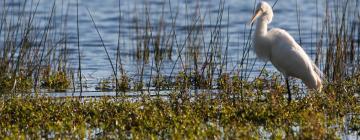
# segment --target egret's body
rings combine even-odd
[[[258,18],[256,29],[253,41],[254,41],[254,49],[257,56],[261,59],[266,61],[270,61],[279,71],[285,75],[286,79],[289,76],[295,77],[301,79],[309,89],[321,90],[322,86],[322,81],[320,77],[320,71],[301,47],[296,42],[290,34],[284,30],[277,28],[275,28],[269,31],[267,26],[272,20],[273,14],[271,6],[265,2],[260,2],[257,6],[256,12],[251,22],[252,23]]]

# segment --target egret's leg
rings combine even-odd
[[[288,77],[285,77],[287,87],[288,93],[288,103],[292,102],[291,101],[291,90],[290,89]]]

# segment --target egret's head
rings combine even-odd
[[[252,18],[250,24],[251,24],[259,17],[263,19],[263,20],[267,20],[269,24],[271,22],[273,17],[273,13],[272,8],[267,2],[261,1],[261,2],[257,4],[256,10],[255,13]]]

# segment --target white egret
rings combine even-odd
[[[312,61],[302,48],[293,38],[288,32],[282,29],[276,28],[272,29],[268,32],[268,24],[272,21],[273,15],[272,7],[266,2],[261,1],[257,6],[255,13],[251,20],[250,25],[257,19],[256,31],[253,38],[254,48],[257,57],[265,61],[269,61],[285,76],[288,92],[288,97],[289,103],[291,100],[291,96],[289,84],[288,79],[289,76],[301,79],[309,89],[318,90],[320,91],[322,88],[322,81],[320,77],[321,72],[318,68]]]

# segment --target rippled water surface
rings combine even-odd
[[[193,70],[191,55],[184,55],[179,58],[179,54],[186,54],[192,46],[196,46],[196,43],[184,45],[189,34],[195,36],[191,29],[202,29],[198,36],[197,44],[200,44],[199,51],[200,67],[204,62],[209,48],[213,49],[215,45],[208,45],[214,42],[214,35],[218,34],[216,40],[218,44],[214,50],[219,57],[215,62],[226,58],[227,63],[222,70],[231,73],[251,70],[250,77],[258,74],[265,62],[255,60],[255,55],[250,51],[249,59],[241,61],[249,39],[250,25],[246,25],[252,16],[255,0],[225,0],[223,6],[221,1],[217,0],[79,0],[79,27],[82,73],[89,82],[97,83],[99,79],[112,76],[112,69],[99,37],[88,13],[87,8],[92,15],[112,60],[115,64],[117,48],[119,44],[121,62],[125,72],[134,77],[140,74],[143,66],[145,79],[156,72],[154,39],[156,35],[162,36],[160,46],[161,52],[166,52],[162,57],[159,74],[168,75],[184,69]],[[324,16],[324,0],[294,0],[290,1],[284,0],[279,0],[274,9],[274,21],[268,26],[272,28],[277,27],[287,30],[302,46],[314,59],[316,40],[319,35],[321,23]],[[54,38],[61,38],[66,34],[66,43],[68,47],[70,61],[69,65],[76,73],[78,66],[77,43],[76,0],[40,0],[34,22],[40,29],[45,28],[51,14],[52,7],[55,1],[54,23],[52,27]],[[145,63],[137,58],[137,45],[143,45],[147,29],[151,36],[149,49],[150,57]],[[14,15],[14,21],[18,17],[25,0],[4,1],[10,14]],[[38,0],[28,1],[25,7],[26,12],[34,11]],[[268,70],[276,71],[269,63]],[[215,73],[219,73],[219,64],[215,69]],[[269,4],[274,4],[275,0],[269,0]],[[2,1],[0,7],[5,7]],[[175,31],[175,39],[168,39],[174,36]],[[241,62],[245,64],[240,67]],[[194,23],[198,26],[193,27]]]
[[[103,79],[113,76],[112,67],[104,48],[108,49],[110,60],[114,65],[122,68],[132,81],[141,80],[146,84],[157,73],[166,76],[173,76],[180,71],[192,72],[201,71],[203,67],[208,65],[211,56],[213,65],[212,69],[215,75],[221,72],[233,74],[241,73],[242,77],[253,77],[258,76],[265,63],[256,59],[255,53],[248,51],[251,41],[251,32],[253,28],[248,23],[251,17],[257,0],[78,0],[78,7],[77,0],[1,0],[0,5],[0,16],[2,20],[5,14],[7,24],[0,25],[11,25],[11,27],[0,27],[8,30],[15,29],[20,24],[27,23],[28,18],[35,12],[32,28],[38,31],[33,34],[35,38],[40,38],[44,33],[45,28],[49,28],[48,39],[56,42],[48,42],[49,47],[60,47],[57,51],[61,51],[66,45],[68,56],[68,66],[74,73],[78,73],[78,36],[79,38],[82,74],[87,87],[83,93],[79,92],[59,92],[43,93],[55,97],[80,96],[96,97],[101,96],[116,96],[115,92],[104,92],[96,90],[96,85]],[[325,16],[324,12],[327,3],[331,9],[334,3],[324,0],[279,0],[274,7],[274,18],[269,28],[281,28],[288,31],[310,56],[314,61],[317,42],[321,35],[322,25]],[[149,87],[149,95],[168,95],[170,91],[166,89],[157,93],[152,85],[145,85]],[[359,139],[357,135],[338,132],[342,139]],[[4,41],[7,35],[0,31],[0,44],[5,44]],[[273,72],[277,71],[271,64],[266,64],[266,70]],[[144,46],[148,47],[149,57],[144,59]],[[90,12],[101,36],[99,36],[90,16]],[[134,97],[140,94],[139,91],[126,94]],[[338,4],[342,4],[346,0],[335,0]],[[276,0],[268,0],[269,4],[274,5]],[[355,4],[350,2],[350,8],[356,9]],[[217,93],[217,90],[208,90],[207,93]],[[188,90],[192,93],[197,93],[199,90]],[[40,39],[34,39],[41,43]],[[121,54],[117,58],[117,52]],[[79,25],[79,36],[77,31]],[[343,120],[347,123],[351,121]]]

